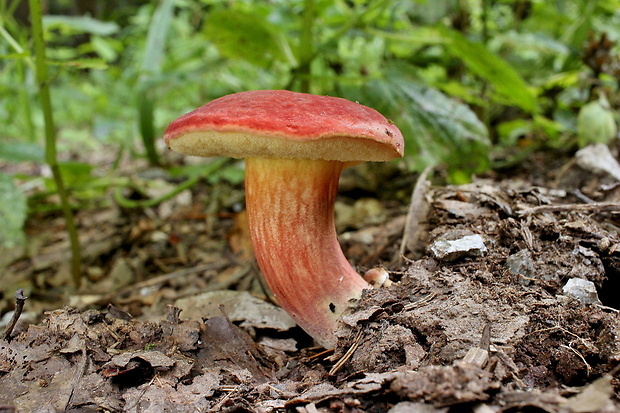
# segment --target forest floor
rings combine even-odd
[[[241,185],[202,182],[174,198],[150,208],[122,209],[111,201],[77,214],[85,261],[84,286],[71,289],[68,242],[60,216],[50,213],[30,218],[28,225],[28,246],[3,251],[0,261],[2,332],[14,311],[16,291],[22,287],[27,298],[20,320],[8,339],[0,339],[0,412],[102,411],[119,412],[406,412],[443,413],[466,412],[620,412],[620,187],[616,180],[567,156],[535,153],[521,166],[475,179],[470,185],[436,186],[391,166],[356,167],[344,172],[336,213],[343,252],[360,272],[379,265],[389,270],[393,285],[366,292],[358,306],[343,318],[338,347],[330,352],[318,347],[272,302],[259,277],[249,244]],[[165,189],[175,182],[165,176],[159,179]],[[403,232],[407,232],[406,249],[401,251]],[[410,201],[417,207],[408,215]]]

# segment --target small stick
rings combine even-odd
[[[552,205],[545,205],[523,209],[516,213],[521,216],[549,212],[590,212],[594,213],[607,212],[616,212],[620,211],[620,203],[606,202],[596,202],[598,203],[584,204],[574,204]]]
[[[579,351],[572,347],[562,344],[561,343],[560,347],[565,348],[573,352],[576,356],[580,358],[581,361],[585,364],[586,368],[586,372],[587,376],[590,376],[591,372],[591,367],[584,357]]]
[[[334,349],[327,349],[329,350],[325,350],[313,355],[308,357],[308,360],[311,360],[323,357],[328,355],[334,353]]]
[[[408,212],[399,250],[399,264],[407,249],[413,252],[419,237],[418,231],[420,226],[420,222],[419,211],[422,207],[425,201],[424,197],[428,189],[427,177],[432,170],[434,166],[429,166],[421,173],[416,182],[411,197]]]
[[[328,374],[330,376],[334,376],[348,361],[353,355],[353,354],[358,348],[363,335],[364,330],[360,330],[355,337],[351,346],[343,356],[331,369]]]
[[[23,311],[24,304],[27,298],[27,297],[23,295],[23,289],[18,289],[15,294],[15,309],[11,320],[6,329],[3,337],[5,341],[10,341],[12,332],[17,322]]]

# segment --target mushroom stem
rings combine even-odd
[[[362,290],[370,286],[353,269],[344,256],[338,241],[334,223],[334,204],[337,192],[339,176],[344,166],[344,162],[323,160],[248,158],[246,162],[246,201],[251,237],[257,260],[268,284],[280,304],[310,336],[326,348],[333,348],[336,343],[335,330],[340,317],[353,301],[360,298]]]

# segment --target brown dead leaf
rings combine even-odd
[[[201,337],[203,344],[198,356],[198,367],[205,371],[210,371],[214,368],[222,368],[229,371],[244,382],[251,383],[262,383],[271,379],[272,373],[272,364],[265,356],[249,335],[239,328],[232,324],[226,316],[218,316],[205,321],[205,329]]]
[[[165,335],[167,336],[171,346],[178,348],[180,351],[185,352],[192,351],[197,349],[200,336],[200,323],[195,320],[189,320],[176,323],[172,323],[167,321],[161,321],[160,324]]]
[[[108,368],[114,367],[119,368],[125,368],[133,360],[137,358],[145,361],[152,367],[166,370],[170,368],[174,365],[175,361],[171,358],[158,351],[144,350],[137,351],[126,352],[115,356],[103,367]]]
[[[435,202],[434,206],[444,210],[456,217],[468,217],[474,219],[485,213],[487,213],[490,209],[483,207],[467,202],[446,199]]]
[[[213,393],[213,388],[208,386],[202,387],[203,381],[200,379],[207,376],[199,376],[195,381],[197,385],[187,386],[179,386],[175,387],[167,383],[158,383],[156,380],[151,383],[142,384],[142,386],[129,388],[123,395],[126,405],[123,411],[139,413],[148,411],[159,412],[193,413],[201,411],[207,411],[212,404],[208,399]]]
[[[229,319],[234,322],[240,321],[242,326],[263,329],[274,329],[280,331],[286,331],[296,326],[295,321],[282,309],[255,297],[246,291],[235,291],[226,290],[222,291],[214,291],[180,299],[175,302],[175,306],[183,310],[182,317],[196,320],[215,317],[221,314],[220,306],[223,306]]]
[[[101,375],[91,370],[81,378],[71,397],[71,406],[75,408],[87,410],[88,409],[104,411],[121,411],[122,407],[121,398],[118,389],[108,380]]]
[[[614,390],[612,384],[611,385],[612,376],[608,375],[605,375],[584,387],[580,393],[568,399],[563,405],[569,409],[572,413],[590,413],[599,411],[613,405],[611,399],[614,394]]]

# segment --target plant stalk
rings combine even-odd
[[[300,64],[298,73],[300,80],[300,91],[304,93],[310,93],[310,87],[311,63],[314,58],[313,29],[315,11],[314,10],[314,0],[305,0],[304,3],[300,41],[300,49],[299,53],[300,59]]]
[[[29,0],[31,22],[34,47],[36,79],[38,85],[41,105],[44,117],[45,133],[45,159],[52,172],[59,196],[69,238],[72,252],[71,269],[72,278],[75,286],[79,287],[81,283],[81,274],[82,262],[81,251],[76,227],[72,211],[68,199],[68,193],[63,181],[57,157],[56,140],[56,135],[52,107],[45,51],[45,43],[43,35],[41,0]]]
[[[172,198],[185,190],[190,188],[196,184],[199,180],[199,175],[194,177],[191,177],[182,182],[171,191],[159,197],[152,199],[138,200],[134,200],[124,197],[122,191],[124,188],[120,186],[117,187],[114,193],[114,201],[120,206],[124,208],[147,208],[156,206],[163,202]]]
[[[155,134],[156,136],[154,121],[154,97],[152,92],[142,85],[138,95],[138,105],[139,127],[140,132],[145,149],[147,158],[150,166],[158,166],[161,164],[159,155],[155,145]]]

